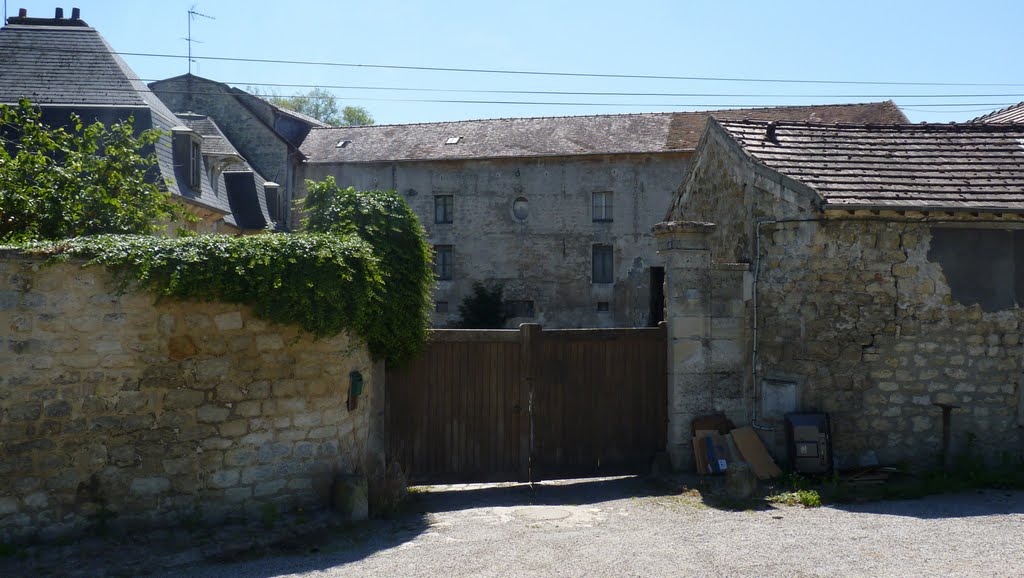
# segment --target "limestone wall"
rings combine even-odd
[[[474,282],[502,282],[506,300],[533,301],[535,316],[508,319],[508,328],[527,322],[551,328],[648,326],[652,320],[651,290],[652,269],[665,266],[656,253],[651,227],[662,219],[672,195],[686,173],[688,152],[656,155],[598,155],[567,157],[349,164],[304,164],[301,178],[319,181],[332,175],[342,187],[394,189],[401,194],[424,226],[429,244],[453,246],[453,279],[439,281],[435,290],[434,326],[443,327],[458,320],[458,306],[471,294]],[[593,283],[593,245],[611,245],[613,253],[613,283]],[[613,216],[611,222],[593,221],[593,192],[612,192]],[[435,223],[434,195],[453,195],[454,211],[452,223]],[[528,202],[525,214],[517,218],[512,205],[520,197]]]
[[[958,283],[979,288],[1005,282],[1012,290],[1014,271],[991,262],[999,256],[969,245],[984,234],[1007,235],[1012,254],[1012,233],[1002,226],[980,223],[936,224],[864,220],[778,224],[767,233],[759,286],[759,374],[796,382],[799,407],[830,412],[836,453],[848,465],[854,465],[869,450],[883,462],[907,462],[933,466],[942,446],[941,412],[934,402],[963,406],[953,414],[954,441],[959,451],[971,450],[988,459],[1019,458],[1024,448],[1017,419],[1024,348],[1020,339],[1024,308],[1014,303],[997,304],[953,294],[950,285]],[[956,262],[938,257],[933,237],[936,230],[957,232],[959,260],[983,264],[967,278]]]
[[[316,341],[292,328],[268,324],[254,317],[246,308],[222,304],[166,301],[156,304],[150,294],[113,295],[104,269],[73,264],[50,265],[9,253],[0,256],[0,323],[4,336],[0,349],[0,541],[80,531],[101,522],[127,527],[251,515],[272,502],[278,509],[326,504],[335,474],[367,471],[379,458],[383,371],[372,363],[364,346],[344,336]],[[346,409],[352,371],[361,373],[365,386],[354,410]]]

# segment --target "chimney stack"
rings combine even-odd
[[[63,8],[57,7],[55,10],[55,19],[58,20],[63,19]]]
[[[81,8],[76,7],[72,8],[72,14],[71,18],[75,20],[80,20],[80,9]]]
[[[19,8],[19,18],[26,18],[27,16],[27,9],[23,8]]]

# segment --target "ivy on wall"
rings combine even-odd
[[[299,203],[308,216],[302,222],[308,232],[355,235],[369,243],[380,260],[379,271],[385,287],[384,300],[373,308],[375,317],[373,321],[382,340],[380,346],[395,355],[395,361],[400,363],[415,356],[429,335],[431,295],[435,284],[435,276],[431,266],[432,250],[425,240],[423,229],[414,213],[400,196],[392,191],[357,191],[352,187],[340,188],[332,177],[328,176],[323,182],[306,181],[307,196]]]
[[[429,272],[429,251],[408,255],[398,246],[386,246],[387,239],[404,239],[419,231],[418,221],[393,220],[382,214],[370,219],[383,229],[376,234],[358,235],[358,227],[353,232],[278,234],[238,237],[207,235],[174,239],[140,235],[105,235],[26,244],[22,246],[27,252],[46,255],[56,260],[83,258],[90,264],[103,265],[115,275],[122,292],[134,286],[171,298],[229,302],[251,306],[257,316],[277,323],[297,325],[318,337],[332,336],[346,330],[365,340],[372,356],[399,365],[415,356],[427,337],[430,325],[426,316],[430,285],[407,285],[409,272],[423,267]]]

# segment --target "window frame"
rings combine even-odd
[[[439,244],[433,246],[434,251],[433,268],[436,278],[440,281],[453,281],[454,246],[449,244]]]
[[[604,244],[596,243],[592,245],[592,284],[609,284],[614,283],[614,246],[609,244]]]
[[[614,195],[613,191],[594,191],[592,194],[592,222],[614,222]]]
[[[434,224],[452,224],[454,220],[454,195],[450,194],[434,194]],[[439,216],[439,208],[441,213]]]
[[[190,139],[189,154],[189,181],[192,188],[197,190],[201,188],[202,174],[202,142],[193,138]]]

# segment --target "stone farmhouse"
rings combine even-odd
[[[528,321],[550,327],[614,327],[655,325],[662,320],[664,263],[657,253],[651,227],[661,219],[675,189],[686,174],[689,160],[708,116],[723,118],[828,122],[901,123],[908,120],[892,102],[862,104],[671,113],[499,119],[423,124],[313,128],[299,148],[305,157],[299,179],[321,180],[331,175],[344,187],[392,189],[400,192],[419,217],[435,250],[439,283],[435,295],[434,325],[445,326],[458,320],[458,307],[476,282],[503,285],[509,327]]]
[[[693,416],[721,410],[738,423],[753,423],[782,456],[782,415],[790,410],[830,412],[836,455],[842,468],[873,461],[930,465],[942,448],[941,404],[952,404],[954,449],[992,458],[1020,455],[1023,450],[1021,383],[1024,311],[1024,126],[1016,124],[884,125],[747,121],[711,119],[665,221],[656,227],[660,248],[667,260],[670,452],[677,466],[690,461],[689,424]]]
[[[0,104],[15,104],[24,96],[41,109],[44,121],[55,126],[65,125],[74,112],[86,122],[100,121],[109,124],[133,117],[136,130],[159,129],[165,133],[155,146],[160,184],[185,203],[201,218],[198,228],[204,232],[236,233],[264,230],[271,221],[265,201],[266,180],[259,176],[231,146],[211,120],[195,117],[179,118],[138,77],[94,28],[88,26],[76,8],[68,19],[58,7],[55,18],[11,17],[0,31]]]

